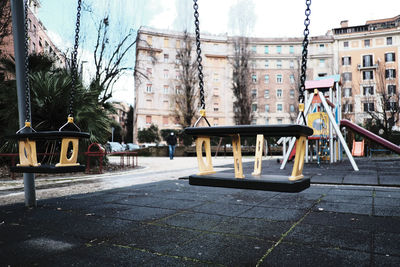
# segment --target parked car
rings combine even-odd
[[[138,144],[130,143],[128,143],[127,146],[126,150],[131,151],[136,150],[140,148]]]
[[[118,152],[124,151],[123,150],[123,148],[121,144],[117,142],[107,142],[106,147],[106,149],[107,153]]]

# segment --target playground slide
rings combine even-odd
[[[400,154],[400,146],[398,146],[379,136],[355,124],[348,120],[344,119],[340,121],[340,125],[343,126],[347,127],[353,130],[371,140],[394,152]]]

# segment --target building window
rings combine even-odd
[[[281,54],[282,50],[282,45],[281,47],[280,45],[276,47],[276,50],[277,54]]]
[[[388,94],[391,95],[395,95],[396,93],[396,85],[388,85]]]
[[[282,67],[282,61],[281,60],[277,60],[277,68],[281,69]]]
[[[290,77],[290,83],[294,84],[295,80],[295,78],[293,74],[291,74]]]
[[[169,101],[168,100],[164,100],[163,103],[163,109],[165,109],[165,110],[169,109]]]
[[[257,61],[253,60],[251,62],[251,67],[254,69],[258,68],[257,67],[256,62]]]
[[[353,104],[346,103],[345,105],[344,103],[344,112],[347,113],[353,112]]]
[[[345,88],[343,89],[344,97],[348,97],[347,98],[352,96],[352,88]]]
[[[385,53],[385,62],[394,62],[395,60],[395,53],[393,52],[389,53]]]
[[[256,125],[257,124],[257,120],[256,119],[252,119],[251,124],[252,125]]]
[[[213,110],[215,111],[219,111],[219,103],[214,103],[213,106]]]
[[[176,40],[176,48],[179,49],[180,49],[180,40]]]
[[[164,54],[164,63],[168,63],[169,59],[169,55],[168,54]]]
[[[277,118],[277,124],[282,124],[283,123],[283,119],[281,118]]]
[[[180,86],[176,86],[175,89],[175,94],[179,95],[180,94],[182,93],[181,87]]]
[[[152,99],[146,99],[146,108],[152,108]]]
[[[346,48],[350,47],[349,46],[349,42],[348,41],[344,41],[343,43],[343,47]]]
[[[319,44],[319,52],[325,52],[325,44]]]
[[[290,45],[292,46],[289,46],[289,52],[290,54],[294,54],[294,46]]]
[[[385,78],[388,79],[392,79],[396,78],[396,70],[394,69],[386,69],[385,72]]]
[[[257,104],[255,103],[251,105],[252,111],[252,112],[256,112],[257,110]]]
[[[255,53],[257,52],[257,48],[254,44],[252,47],[252,52]]]
[[[213,95],[215,96],[219,96],[219,89],[218,88],[214,88],[213,91]]]
[[[269,68],[269,60],[265,60],[265,68]]]
[[[152,93],[152,84],[147,84],[146,87],[146,93]]]
[[[180,67],[178,66],[180,63],[180,56],[178,55],[175,56],[175,60],[176,68]]]
[[[290,104],[290,112],[293,112],[291,113],[295,112],[295,106],[292,104]]]
[[[264,81],[265,83],[269,83],[269,75],[265,75],[264,77]]]
[[[296,90],[292,89],[290,91],[290,98],[294,98],[295,96],[295,91]]]
[[[255,83],[257,82],[257,76],[258,75],[254,74],[252,76],[252,82]]]
[[[175,79],[179,80],[180,78],[180,73],[181,72],[177,71],[175,73]]]
[[[373,71],[371,70],[369,71],[363,71],[363,80],[372,80],[373,78]]]
[[[252,99],[256,99],[257,97],[257,89],[252,89],[251,94]]]
[[[282,75],[280,74],[279,73],[276,77],[276,82],[278,83],[282,83],[283,81]]]
[[[168,117],[164,116],[163,117],[163,125],[168,125],[169,119],[168,121]]]
[[[373,59],[372,55],[364,55],[363,58],[363,67],[371,67],[373,64]]]
[[[269,54],[269,46],[264,46],[264,52],[265,54]]]
[[[364,47],[370,47],[370,39],[365,39],[364,42]]]
[[[0,72],[0,80],[1,82],[5,80],[5,76],[4,72]]]
[[[398,107],[397,102],[391,101],[390,101],[386,103],[386,110],[392,111],[396,111],[399,109],[397,109]]]
[[[218,126],[219,124],[219,118],[214,118],[213,121],[214,126]]]
[[[349,81],[353,80],[352,79],[352,73],[350,72],[344,72],[346,73],[342,73],[342,78],[344,82]]]
[[[268,89],[264,91],[264,98],[269,98],[269,90]]]
[[[387,37],[386,40],[386,44],[388,45],[392,45],[393,44],[392,41],[392,37]]]
[[[214,82],[218,82],[219,80],[219,74],[217,73],[212,74],[214,75]]]
[[[351,65],[351,57],[349,56],[345,56],[347,57],[342,57],[342,65],[345,66]]]
[[[364,86],[363,89],[363,95],[365,96],[374,95],[374,87],[372,86]]]
[[[291,59],[289,63],[290,69],[294,69],[294,61],[292,60]]]
[[[169,77],[169,70],[167,70],[165,69],[163,73],[164,73],[164,79],[168,79]]]
[[[277,104],[277,112],[282,112],[283,110],[283,105],[281,104]]]
[[[373,111],[374,111],[374,103],[368,102],[364,103],[363,102],[364,112]]]
[[[146,125],[150,125],[152,122],[152,117],[150,116],[146,116]]]
[[[268,104],[266,104],[265,107],[265,113],[266,113],[270,112],[270,108]]]
[[[164,38],[164,47],[168,47],[169,45],[169,39],[168,38]]]
[[[168,85],[164,85],[163,93],[166,94],[170,93],[169,92],[169,86]]]
[[[282,89],[277,89],[276,94],[277,98],[281,98],[282,96]]]
[[[266,118],[265,120],[265,124],[268,125],[269,123],[269,118]]]
[[[151,68],[147,68],[146,71],[146,73],[148,77],[152,77],[152,69]]]

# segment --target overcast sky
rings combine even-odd
[[[94,39],[96,35],[95,25],[105,14],[110,13],[110,21],[114,26],[113,38],[118,39],[118,35],[130,29],[138,29],[142,24],[160,29],[180,30],[176,23],[192,16],[192,0],[82,0],[89,8],[82,12],[82,22],[81,37],[84,60],[91,61]],[[386,18],[400,15],[400,0],[312,0],[311,17],[310,36],[323,35],[329,30],[340,26],[340,21],[348,19],[351,26],[364,24],[368,20]],[[297,37],[302,35],[304,29],[305,9],[305,0],[253,0],[254,5],[255,21],[254,28],[250,35],[261,37]],[[56,44],[63,50],[72,47],[74,21],[76,16],[76,0],[64,0],[60,1],[48,0],[41,0],[42,7],[39,12],[39,17],[47,28],[49,34]],[[230,9],[238,0],[199,0],[200,28],[202,33],[221,34],[231,33],[228,25]],[[133,103],[133,77],[126,77],[118,83],[115,98]],[[90,74],[91,62],[86,64],[86,72]]]

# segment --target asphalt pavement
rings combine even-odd
[[[311,187],[299,193],[289,193],[193,186],[189,185],[187,179],[179,179],[197,171],[193,167],[196,163],[194,158],[176,159],[172,161],[161,159],[151,159],[153,166],[124,173],[73,179],[65,184],[56,186],[43,183],[38,191],[38,208],[25,208],[21,190],[15,184],[13,188],[0,187],[0,248],[0,266],[91,266],[318,266],[400,266],[400,158],[357,159],[360,172],[353,172],[349,163],[315,165],[305,164],[304,174],[311,177]],[[290,173],[290,165],[282,172],[275,160],[263,161],[264,173]],[[215,169],[226,172],[233,167],[227,158]],[[244,165],[245,172],[250,171],[253,164],[249,158]],[[139,164],[147,159],[139,158]]]

